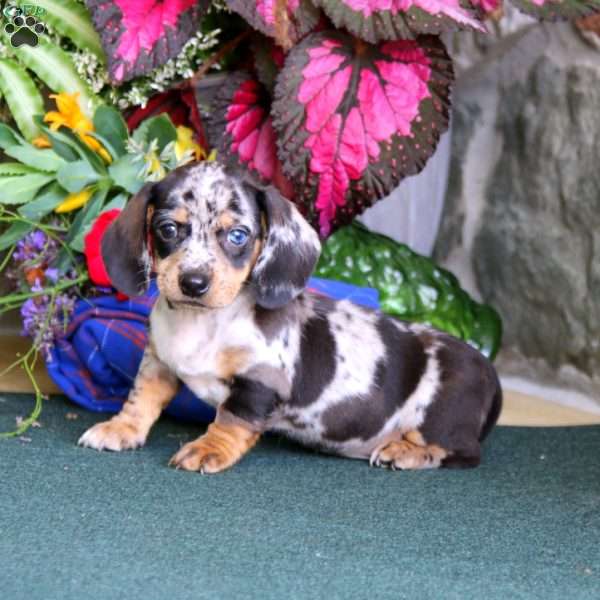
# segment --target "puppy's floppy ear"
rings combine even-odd
[[[143,294],[148,288],[151,266],[151,258],[146,244],[148,231],[147,216],[148,206],[152,196],[153,184],[147,182],[135,196],[130,199],[123,210],[102,236],[101,247],[102,255],[107,272],[112,283],[119,291],[129,296],[137,296]]]
[[[262,250],[251,275],[251,281],[255,290],[257,303],[264,308],[271,309],[283,306],[301,293],[317,262],[320,252],[320,242],[317,234],[290,201],[286,199],[273,187],[263,189],[255,189],[257,203],[265,218],[267,230]]]

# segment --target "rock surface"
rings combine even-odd
[[[498,309],[504,321],[504,351],[499,365],[505,373],[532,376],[539,381],[577,388],[600,402],[600,123],[600,53],[584,44],[569,24],[530,25],[501,56],[478,69],[472,66],[465,81],[460,83],[455,94],[453,156],[447,202],[435,256],[456,272],[463,269],[482,299]],[[495,148],[483,156],[481,150],[483,138]]]

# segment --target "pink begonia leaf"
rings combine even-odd
[[[272,182],[278,169],[275,138],[270,111],[271,98],[263,86],[251,74],[244,72],[236,72],[229,76],[212,101],[208,124],[208,133],[211,146],[217,149],[219,160],[231,166],[242,167],[248,170],[264,182]]]
[[[278,39],[281,33],[278,29],[277,12],[280,7],[283,14],[286,18],[287,24],[287,34],[291,42],[295,43],[304,35],[313,29],[318,24],[320,12],[309,0],[225,0],[228,7],[242,16],[252,27],[269,36]],[[279,25],[284,22],[280,18]]]
[[[436,36],[422,36],[418,41],[402,40],[384,43],[377,47],[342,33],[330,31],[312,34],[291,50],[278,79],[272,111],[274,128],[277,133],[278,153],[285,174],[292,182],[296,191],[296,202],[324,237],[335,228],[349,222],[366,208],[392,191],[404,177],[419,172],[435,149],[441,133],[448,128],[449,90],[453,77],[452,64],[441,41]]]
[[[101,38],[102,45],[108,60],[109,76],[114,83],[121,83],[137,76],[144,75],[177,55],[183,46],[198,29],[201,16],[205,13],[209,5],[210,0],[86,0],[86,4],[91,14],[93,23]]]
[[[385,40],[413,39],[420,34],[438,34],[447,30],[466,29],[485,31],[485,27],[482,23],[477,12],[468,0],[312,0],[316,5],[322,8],[325,13],[338,28],[342,27],[364,40],[373,43]]]
[[[587,16],[595,12],[600,11],[600,0],[510,0],[519,10],[536,18],[542,20],[549,20],[574,19]]]

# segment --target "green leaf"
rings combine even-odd
[[[79,93],[79,104],[84,114],[91,118],[95,109],[101,102],[100,98],[93,93],[86,82],[80,77],[76,70],[69,54],[54,44],[43,38],[40,38],[37,46],[34,47],[24,44],[12,50],[20,61],[28,68],[32,70],[50,89],[56,92]],[[30,113],[35,114],[43,112],[43,108]],[[6,33],[2,35],[7,39]]]
[[[22,164],[17,162],[5,162],[0,164],[0,176],[13,175],[22,175],[30,173],[34,173],[38,171],[37,170],[27,165]]]
[[[17,145],[20,143],[25,143],[24,139],[20,137],[18,133],[6,124],[0,123],[0,148],[5,149],[11,146]]]
[[[20,161],[26,165],[45,172],[55,172],[60,168],[65,165],[65,161],[53,151],[49,149],[38,149],[28,145],[11,146],[5,150],[6,154]]]
[[[133,162],[133,155],[126,154],[109,166],[108,171],[115,184],[132,194],[137,193],[142,186],[144,182],[137,177],[140,168],[139,165]]]
[[[54,178],[52,175],[33,173],[26,175],[0,178],[0,204],[22,204],[31,201],[35,196],[39,189]]]
[[[102,210],[108,191],[106,188],[99,188],[85,206],[79,213],[73,223],[66,241],[70,248],[79,252],[83,252],[84,242],[84,238],[91,226],[93,222]]]
[[[61,128],[60,134],[62,139],[69,142],[71,147],[78,153],[81,158],[89,163],[98,173],[103,174],[107,173],[106,165],[99,155],[91,149],[76,135],[70,130],[66,128]]]
[[[127,126],[120,112],[116,108],[103,105],[99,107],[95,112],[93,122],[96,133],[107,141],[110,146],[116,151],[118,156],[122,156],[126,151],[125,145],[128,138],[128,131]]]
[[[75,193],[80,191],[89,184],[96,181],[100,178],[98,173],[93,169],[89,163],[84,160],[80,160],[66,164],[58,170],[56,176],[58,183],[70,193]]]
[[[21,216],[32,221],[39,221],[45,216],[54,210],[65,198],[69,193],[57,183],[53,182],[38,194],[36,198],[30,202],[19,207],[18,211]]]
[[[4,250],[17,242],[34,228],[34,225],[20,221],[16,221],[0,236],[0,251]]]
[[[81,139],[68,129],[63,127],[58,131],[51,131],[43,122],[42,117],[36,116],[35,120],[39,125],[43,131],[49,138],[52,143],[54,150],[63,158],[70,161],[78,160],[78,157],[90,163],[99,174],[106,174],[106,167],[100,156],[90,149]]]
[[[177,132],[175,127],[167,114],[162,114],[145,120],[135,131],[132,136],[136,142],[140,142],[149,143],[156,138],[158,145],[158,152],[160,153],[168,143],[173,142],[177,140]]]
[[[106,58],[101,45],[100,38],[93,27],[89,13],[83,5],[73,0],[35,0],[35,5],[46,10],[42,20],[49,24],[55,30],[63,36],[71,40],[79,49],[91,51],[103,64]]]
[[[341,228],[328,238],[324,245],[314,276],[337,280],[359,286],[375,288],[379,291],[381,311],[407,321],[426,323],[462,339],[493,359],[500,346],[502,330],[500,317],[493,308],[477,303],[462,289],[456,277],[451,273],[437,266],[431,259],[413,252],[409,247],[384,236],[370,231],[356,222],[349,226]]]
[[[79,154],[70,140],[57,131],[53,132],[44,124],[41,116],[37,115],[34,119],[36,123],[51,142],[53,150],[62,158],[70,162],[78,160]]]
[[[113,161],[119,158],[123,154],[121,154],[115,150],[107,139],[100,135],[95,132],[90,132],[86,134],[100,142],[104,148],[108,151]]]
[[[122,210],[125,206],[130,196],[129,194],[119,193],[110,200],[106,205],[103,210],[103,212],[110,210],[117,209]]]
[[[5,98],[6,102],[17,125],[24,137],[30,140],[39,135],[39,130],[32,116],[44,112],[44,106],[42,97],[35,84],[24,68],[11,59],[0,59],[0,91]],[[6,128],[3,132],[2,139],[7,133]]]

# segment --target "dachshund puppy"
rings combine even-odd
[[[117,451],[143,446],[150,429],[182,383],[217,408],[217,417],[203,436],[183,446],[170,461],[176,468],[212,474],[229,468],[243,457],[267,430],[282,433],[306,445],[342,456],[369,460],[372,465],[403,469],[476,466],[480,461],[480,444],[496,422],[503,397],[495,370],[477,350],[448,335],[425,326],[402,322],[345,301],[335,301],[305,292],[306,283],[319,257],[320,245],[317,235],[293,205],[272,188],[259,189],[214,163],[201,163],[177,169],[159,183],[147,184],[131,200],[103,237],[102,250],[107,270],[116,288],[131,296],[145,292],[151,273],[155,271],[160,294],[150,317],[149,341],[132,391],[118,416],[90,428],[78,441],[82,446]]]

